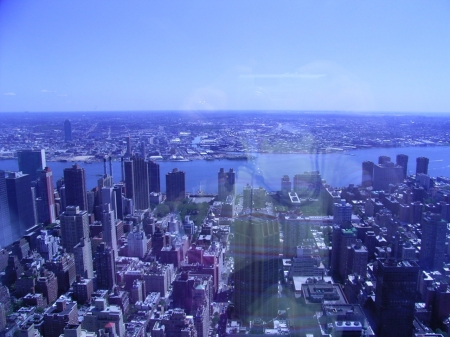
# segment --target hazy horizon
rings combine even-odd
[[[62,2],[53,0],[31,1],[0,1],[0,112],[17,112],[160,111],[232,111],[237,110],[326,111],[400,113],[421,113],[446,114],[450,112],[449,79],[450,37],[449,3],[445,1],[425,2],[357,2],[343,1],[301,2],[281,1],[277,2],[245,1],[210,2],[201,0],[166,2],[137,1],[133,2],[99,0],[93,1]]]

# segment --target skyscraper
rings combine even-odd
[[[134,156],[129,160],[125,161],[125,174],[126,194],[127,198],[133,199],[134,205],[135,210],[144,210],[150,207],[149,177],[148,163],[141,157]]]
[[[390,337],[396,337],[411,336],[413,331],[413,324],[415,308],[415,296],[416,296],[419,267],[414,261],[396,261],[392,259],[377,260],[374,266],[374,272],[376,279],[376,284],[375,303],[377,323],[377,336]]]
[[[97,246],[97,249],[95,255],[95,260],[97,284],[97,288],[102,289],[112,289],[115,284],[115,252],[108,246],[103,242]]]
[[[259,317],[265,320],[269,320],[275,317],[277,313],[277,297],[279,265],[278,263],[280,250],[279,231],[279,226],[277,218],[273,216],[261,213],[254,213],[237,218],[235,222],[235,234],[233,251],[235,269],[234,278],[235,292],[234,290],[235,301],[234,301],[236,313],[239,318],[245,321]]]
[[[80,210],[88,210],[87,202],[85,170],[77,164],[73,164],[72,168],[68,168],[64,169],[65,198],[67,199],[65,201],[67,206],[79,206]]]
[[[135,196],[134,195],[134,165],[133,161],[129,160],[123,160],[123,157],[122,159],[124,175],[125,191],[125,196],[130,199],[134,200]]]
[[[39,174],[39,178],[37,186],[38,208],[38,221],[46,224],[50,223],[54,223],[56,219],[56,214],[54,193],[52,172],[49,167],[45,167]]]
[[[401,183],[404,179],[403,174],[404,176],[403,170],[404,172],[404,168],[391,162],[387,162],[383,164],[374,165],[373,178],[373,189],[378,191],[379,190],[389,191],[389,184],[397,184]]]
[[[61,243],[68,253],[73,253],[74,246],[78,244],[82,238],[89,238],[89,220],[87,211],[80,210],[79,206],[67,206],[65,211],[60,215],[61,231]]]
[[[6,184],[6,178],[5,171],[0,170],[0,247],[5,247],[13,243],[14,241],[9,211],[7,191]]]
[[[334,204],[333,213],[333,223],[339,225],[346,224],[350,224],[352,219],[352,206],[343,199],[342,198],[340,203],[336,203]]]
[[[236,174],[232,168],[227,172],[225,172],[223,168],[221,168],[218,173],[218,199],[223,201],[226,200],[227,196],[236,194],[235,193],[235,186]]]
[[[149,181],[148,166],[147,162],[141,157],[133,156],[134,168],[134,187],[135,199],[134,201],[135,209],[140,210],[144,210],[150,207],[149,185]]]
[[[69,142],[72,141],[72,129],[71,122],[68,118],[64,123],[64,130],[65,142]]]
[[[362,185],[363,187],[367,187],[372,186],[373,178],[374,163],[370,161],[366,161],[362,163]]]
[[[445,258],[446,250],[447,222],[441,218],[440,214],[429,213],[424,216],[421,222],[422,230],[421,246],[419,264],[422,269],[429,270],[442,270]]]
[[[391,161],[391,158],[388,156],[387,156],[381,155],[383,156],[379,156],[378,160],[378,164],[381,165],[385,164]]]
[[[132,156],[132,152],[131,141],[130,136],[127,136],[126,139],[126,150],[125,157],[129,157],[128,158]]]
[[[166,174],[166,197],[167,201],[179,201],[184,199],[186,195],[185,182],[185,172],[179,171],[176,167],[172,171]]]
[[[404,154],[398,154],[396,157],[396,164],[402,167],[403,169],[403,178],[406,178],[407,176],[408,170],[407,172],[408,156]]]
[[[33,181],[39,178],[39,172],[43,170],[46,166],[45,149],[39,150],[23,150],[17,151],[18,162],[19,170],[24,174],[28,174],[30,177],[30,181]]]
[[[149,185],[149,191],[159,193],[160,191],[160,165],[153,161],[149,161],[148,164]]]
[[[84,278],[93,278],[94,275],[93,270],[92,252],[91,241],[89,237],[85,238],[82,238],[78,244],[74,246],[73,250],[74,252],[74,258],[75,262],[76,274],[81,276]]]
[[[281,179],[281,192],[283,195],[287,195],[292,189],[292,183],[288,175],[284,175]]]
[[[428,170],[429,158],[423,157],[419,157],[417,158],[416,159],[416,174],[422,173],[424,174],[428,174]]]
[[[118,251],[117,244],[117,237],[115,224],[115,220],[114,211],[110,208],[110,204],[104,204],[103,207],[104,210],[102,214],[103,236],[103,240],[106,244],[108,246],[112,248],[117,256]]]
[[[6,186],[8,199],[8,203],[12,229],[13,240],[19,240],[26,232],[26,230],[36,225],[34,202],[31,186],[30,176],[21,172],[8,172],[6,178]]]

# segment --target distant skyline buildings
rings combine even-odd
[[[64,138],[65,142],[70,142],[73,140],[72,137],[72,125],[70,120],[68,118],[64,123]]]

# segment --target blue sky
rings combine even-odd
[[[0,112],[43,111],[174,110],[238,110],[249,109],[432,112],[450,113],[450,1],[294,1],[230,0],[224,1],[94,0],[0,0]]]

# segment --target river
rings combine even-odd
[[[380,155],[389,155],[394,162],[397,154],[405,154],[409,156],[408,173],[415,174],[416,158],[422,156],[430,158],[429,173],[432,177],[443,176],[450,176],[450,147],[437,146],[435,147],[378,148],[348,151],[340,153],[322,154],[252,154],[256,158],[252,160],[219,160],[209,161],[201,160],[186,162],[176,162],[164,161],[160,162],[161,188],[165,192],[165,174],[175,168],[186,172],[186,190],[190,193],[196,193],[200,189],[206,193],[217,194],[217,174],[220,168],[224,168],[227,172],[232,167],[236,172],[238,193],[248,183],[256,187],[260,186],[270,191],[280,190],[281,176],[288,174],[292,180],[295,174],[313,170],[318,170],[327,183],[335,187],[343,187],[349,184],[361,184],[361,163],[368,160],[376,163]],[[88,164],[80,162],[79,165],[85,168],[87,189],[96,187],[98,178],[103,172],[103,162],[97,162]],[[74,163],[48,162],[47,165],[52,169],[54,176],[54,182],[63,176],[63,170]],[[17,159],[0,160],[0,169],[5,170],[18,171]],[[113,175],[116,181],[121,180],[121,174],[120,161],[113,161]]]

